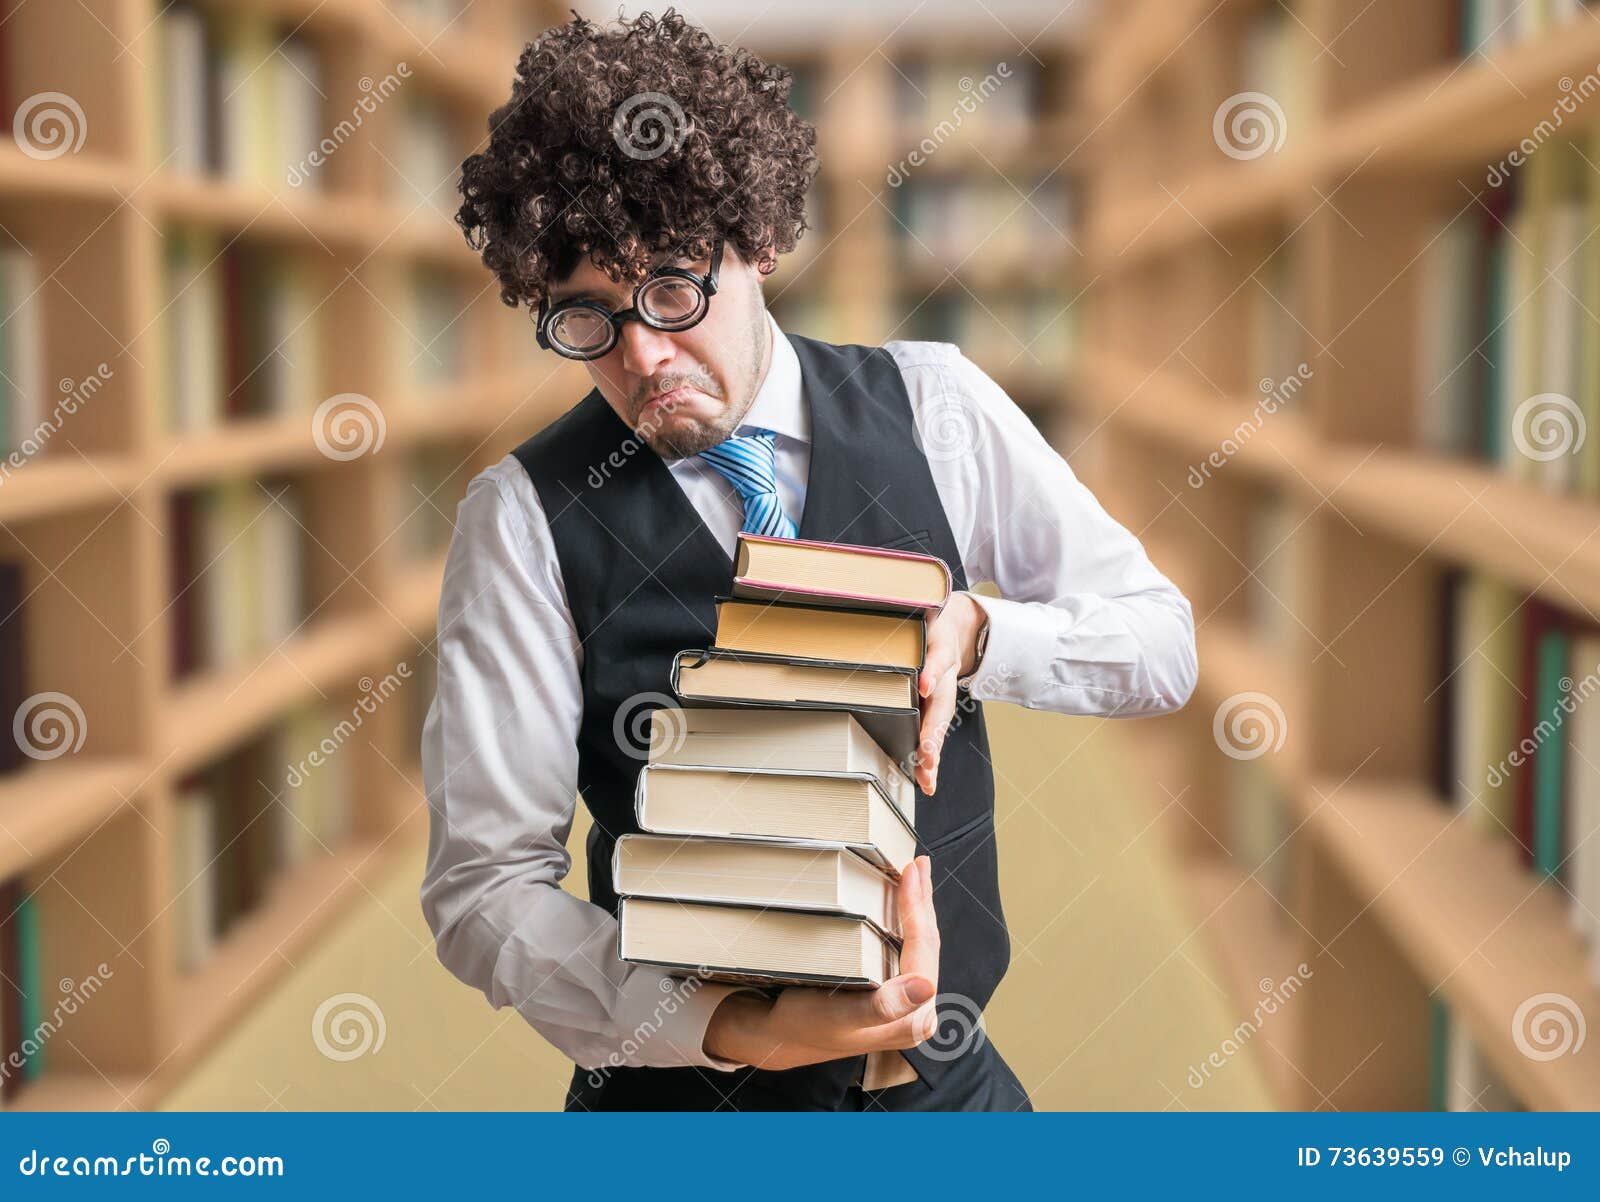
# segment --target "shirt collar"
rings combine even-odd
[[[735,434],[749,433],[752,427],[767,429],[787,438],[810,445],[810,421],[802,396],[802,380],[799,362],[792,345],[769,312],[767,318],[772,338],[772,348],[768,370],[755,398]]]

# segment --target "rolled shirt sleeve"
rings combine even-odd
[[[620,960],[618,923],[609,913],[560,887],[572,864],[566,847],[575,817],[581,656],[537,494],[517,461],[508,459],[475,478],[458,510],[456,531],[447,558],[438,621],[438,688],[423,729],[422,759],[430,819],[429,853],[420,899],[442,962],[457,977],[482,991],[495,1008],[511,1005],[546,1039],[582,1067],[696,1066],[727,1071],[741,1066],[704,1053],[704,1033],[714,1010],[736,986],[678,980],[654,968]]]
[[[984,654],[969,684],[972,696],[1064,713],[1126,717],[1166,713],[1183,707],[1192,693],[1197,675],[1193,617],[1188,600],[1151,562],[1136,537],[1111,517],[1001,387],[950,344],[892,343],[913,403],[919,436],[958,543],[969,584],[993,582],[1003,599],[972,594],[989,618],[989,632]]]

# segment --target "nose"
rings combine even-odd
[[[676,355],[676,346],[669,334],[652,328],[641,321],[624,322],[618,339],[623,355],[623,366],[630,374],[644,378],[653,376],[672,362]]]

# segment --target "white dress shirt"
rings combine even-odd
[[[459,507],[445,570],[438,622],[438,687],[423,731],[422,758],[431,822],[430,852],[421,898],[443,964],[497,1007],[512,1004],[543,1036],[579,1065],[739,1067],[703,1052],[704,1028],[730,987],[709,984],[675,994],[668,1014],[666,973],[618,959],[618,924],[605,910],[562,890],[571,862],[566,846],[575,814],[583,652],[566,601],[561,571],[538,494],[520,463],[510,456],[475,477]],[[969,583],[993,582],[1005,600],[980,597],[991,631],[971,696],[1064,713],[1126,717],[1172,712],[1189,698],[1197,672],[1191,606],[1150,562],[1136,538],[1111,518],[1001,388],[949,343],[896,342],[886,345],[902,372],[922,444]],[[777,490],[796,522],[803,511],[811,443],[798,359],[774,322],[771,364],[738,434],[755,427],[776,431]],[[668,465],[696,511],[732,555],[743,512],[738,494],[716,470],[694,456]]]

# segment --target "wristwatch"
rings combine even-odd
[[[968,690],[982,668],[989,635],[989,614],[986,608],[974,599],[974,603],[982,616],[982,624],[977,634],[975,642],[974,667],[971,673],[957,680],[957,689]]]

